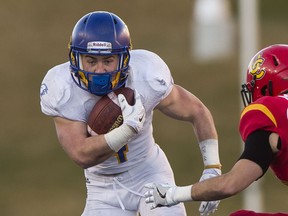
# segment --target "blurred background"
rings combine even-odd
[[[200,98],[212,112],[219,136],[221,161],[223,166],[223,172],[228,172],[239,156],[242,147],[238,130],[238,124],[242,103],[240,99],[240,88],[241,74],[256,50],[275,43],[288,43],[288,15],[287,10],[288,2],[284,0],[262,0],[252,6],[240,11],[240,1],[221,0],[217,1],[167,0],[147,0],[143,1],[131,0],[72,0],[68,1],[2,0],[0,9],[1,49],[1,125],[0,136],[1,140],[0,163],[1,172],[0,183],[0,214],[7,216],[52,216],[57,215],[66,216],[81,215],[85,203],[86,191],[83,171],[68,158],[57,142],[53,120],[41,113],[39,103],[39,92],[40,84],[48,69],[69,59],[67,46],[72,29],[80,17],[93,10],[106,10],[118,14],[129,27],[134,49],[148,49],[160,55],[167,63],[174,77],[175,83],[180,84]],[[192,129],[189,124],[170,119],[155,111],[154,130],[156,141],[162,146],[168,157],[174,170],[177,185],[185,185],[197,181],[201,175],[203,168],[202,158]],[[261,207],[265,212],[288,211],[287,187],[283,185],[269,172],[260,181],[259,192],[253,192],[249,197],[256,195],[255,209]],[[224,216],[245,206],[245,194],[250,192],[248,190],[236,196],[222,201],[215,216]],[[200,203],[186,203],[187,215],[199,215],[198,208]],[[243,54],[243,49],[248,43],[253,53]],[[243,25],[241,19],[249,21]],[[250,23],[252,28],[244,30]],[[258,25],[253,26],[255,19]],[[246,43],[242,45],[244,36]]]

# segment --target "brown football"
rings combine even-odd
[[[123,118],[121,109],[119,104],[118,103],[117,95],[121,93],[122,94],[124,95],[127,101],[130,105],[134,105],[134,91],[131,89],[126,87],[122,87],[122,88],[116,90],[102,97],[94,106],[88,117],[88,133],[91,135],[100,134],[104,134],[115,128],[120,126],[123,122]]]

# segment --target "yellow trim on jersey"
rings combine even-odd
[[[277,127],[277,123],[275,118],[274,116],[266,106],[262,104],[253,104],[248,106],[243,110],[243,111],[240,118],[241,118],[248,112],[252,110],[257,110],[262,112],[274,123],[275,127]]]

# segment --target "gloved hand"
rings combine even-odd
[[[145,187],[149,189],[144,195],[145,198],[146,196],[145,202],[148,203],[152,203],[151,209],[153,209],[157,207],[166,206],[170,206],[175,205],[179,203],[179,201],[175,200],[174,197],[175,191],[177,187],[178,186],[174,186],[166,184],[158,184],[150,183],[145,185]]]
[[[131,106],[132,105],[129,105],[124,95],[119,93],[118,97],[118,101],[120,105],[122,111],[123,119],[123,124],[117,128],[114,129],[105,134],[103,134],[107,144],[113,151],[118,152],[123,146],[127,144],[128,141],[143,129],[143,127],[145,119],[145,111],[139,94],[135,89],[134,93],[135,99],[135,104]]]
[[[220,200],[216,201],[205,201],[201,202],[199,209],[199,211],[201,216],[206,216],[210,214],[210,213],[214,213],[217,209],[218,206],[220,202]],[[208,169],[204,169],[204,170],[201,177],[199,181],[200,182],[206,179],[207,179],[221,175],[221,170],[216,168],[210,168]]]
[[[192,185],[180,187],[179,186],[164,184],[158,184],[150,183],[145,185],[145,187],[152,190],[147,191],[144,195],[146,198],[145,202],[148,203],[152,203],[151,209],[153,209],[157,207],[166,206],[172,206],[177,204],[181,202],[192,201],[191,195],[191,191]]]
[[[126,124],[133,128],[135,131],[137,133],[142,130],[145,120],[145,110],[143,104],[142,104],[140,96],[136,89],[134,91],[135,103],[133,106],[129,105],[126,99],[123,94],[119,94],[118,96],[118,100],[122,111],[123,119],[123,124]]]

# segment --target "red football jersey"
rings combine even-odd
[[[257,130],[264,130],[274,132],[280,136],[282,145],[280,150],[275,157],[270,165],[270,167],[278,178],[285,184],[288,185],[288,94],[283,95],[275,97],[265,96],[252,103],[243,109],[240,120],[239,130],[242,138],[244,142],[249,134]]]

